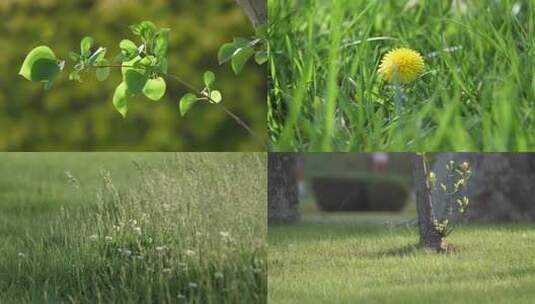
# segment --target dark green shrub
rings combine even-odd
[[[367,198],[370,208],[375,211],[399,211],[403,209],[407,203],[408,191],[407,187],[403,183],[398,180],[380,179],[375,179],[367,184]]]
[[[385,176],[369,174],[361,175],[323,176],[312,177],[312,187],[315,199],[320,209],[324,211],[398,211],[404,208],[406,204],[408,196],[408,189],[403,179],[395,176]]]

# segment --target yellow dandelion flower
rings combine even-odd
[[[412,81],[419,77],[423,72],[425,68],[425,64],[422,56],[418,52],[408,48],[398,48],[387,53],[382,60],[378,71],[385,80],[389,82],[393,80],[395,74],[398,73],[399,81],[403,83],[407,83]]]

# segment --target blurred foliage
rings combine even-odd
[[[303,153],[304,168],[307,179],[316,176],[343,176],[360,175],[364,176],[373,171],[372,153]],[[395,177],[400,177],[404,182],[412,183],[412,170],[410,162],[410,153],[388,153],[388,163],[385,169],[387,174],[391,174]]]
[[[171,28],[168,59],[170,72],[200,88],[203,70],[213,70],[217,76],[217,85],[222,91],[224,104],[253,127],[260,137],[265,138],[266,128],[266,70],[250,62],[240,75],[234,76],[229,65],[218,66],[217,49],[236,36],[248,37],[254,34],[253,27],[233,0],[1,0],[0,5],[0,112],[0,150],[14,151],[45,150],[79,150],[222,151],[259,151],[265,148],[218,108],[208,105],[198,105],[184,118],[180,117],[178,106],[179,97],[186,92],[185,87],[169,82],[165,98],[155,103],[140,96],[130,101],[128,118],[123,119],[112,106],[112,98],[115,87],[120,83],[120,71],[113,71],[109,81],[100,84],[93,75],[87,75],[82,85],[69,81],[67,73],[60,75],[51,91],[44,92],[42,85],[26,81],[17,74],[28,51],[41,44],[52,46],[58,58],[67,59],[69,50],[78,50],[80,39],[87,34],[93,36],[97,44],[108,48],[108,58],[113,59],[119,52],[118,44],[122,38],[132,38],[128,26],[143,20],[152,20],[157,26]]]

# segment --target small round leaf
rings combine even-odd
[[[209,88],[214,83],[215,79],[215,75],[214,73],[210,71],[206,71],[204,74],[203,78],[205,86]]]
[[[222,95],[219,90],[214,90],[210,92],[210,98],[213,102],[218,103],[220,103],[222,100]]]
[[[130,41],[132,40],[125,39],[120,42],[120,49],[121,49],[125,59],[130,60],[131,58],[132,57],[137,55],[137,47],[134,42]]]
[[[81,55],[84,57],[89,57],[89,56],[91,52],[90,50],[93,44],[93,38],[88,36],[86,37],[84,37],[81,41],[81,46],[80,44],[81,50]]]
[[[149,79],[145,85],[143,89],[143,93],[150,99],[155,101],[159,100],[164,96],[166,89],[166,83],[164,79],[160,77],[159,78],[153,79]]]

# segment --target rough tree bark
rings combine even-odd
[[[415,184],[418,221],[420,236],[420,244],[421,246],[439,251],[442,250],[445,245],[440,235],[434,232],[432,197],[431,198],[430,186],[427,180],[427,170],[424,158],[424,156],[420,154],[415,153],[411,155],[411,159],[414,183]]]
[[[268,224],[287,223],[291,223],[295,222],[299,219],[298,206],[298,192],[296,176],[297,155],[294,153],[268,153]]]
[[[467,160],[471,163],[473,174],[467,186],[466,194],[470,199],[470,204],[465,215],[455,217],[456,221],[483,222],[535,221],[535,205],[532,200],[535,195],[535,154],[529,153],[438,153],[434,158],[433,170],[439,177],[444,175],[446,163],[451,160],[458,162]],[[446,196],[438,189],[432,192],[435,216],[443,215]]]
[[[243,9],[250,20],[253,24],[255,28],[259,27],[259,26],[267,24],[268,19],[267,14],[267,0],[236,0],[237,4]]]

